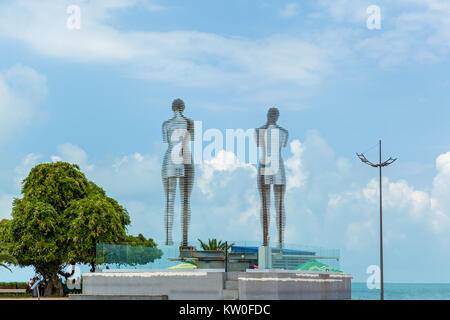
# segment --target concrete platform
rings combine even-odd
[[[74,294],[69,294],[68,299],[69,300],[80,300],[84,301],[89,300],[168,300],[168,299],[167,295],[106,295],[108,294],[102,295],[96,295]]]
[[[26,289],[0,289],[0,294],[24,294],[26,293]]]
[[[221,300],[226,299],[257,300],[334,300],[351,299],[351,276],[335,273],[304,272],[276,270],[247,270],[247,272],[230,272],[226,273],[222,270],[213,269],[196,269],[192,270],[155,270],[151,271],[127,270],[112,270],[95,273],[83,273],[83,295],[92,297],[99,296],[113,297],[164,296],[171,300]]]
[[[239,300],[336,300],[351,299],[351,276],[335,273],[310,273],[300,272],[261,271],[253,272],[239,273],[238,277],[239,283]]]
[[[133,272],[132,270],[126,271],[121,270],[96,273],[87,273],[83,274],[83,295],[167,295],[170,300],[218,300],[222,298],[223,285],[224,279],[224,272],[219,272],[200,270],[162,270]]]

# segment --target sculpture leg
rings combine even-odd
[[[270,211],[270,184],[265,184],[264,175],[258,175],[258,187],[261,199],[261,221],[263,232],[263,245],[268,247],[268,233],[269,229]]]
[[[194,178],[194,171],[193,166],[185,166],[185,176],[180,178],[180,196],[182,209],[183,211],[181,224],[182,226],[182,246],[188,246],[188,231],[190,220],[191,211],[190,206],[190,198],[192,190]]]
[[[168,178],[164,178],[163,182],[165,190],[166,196],[166,208],[165,215],[166,237],[166,245],[173,245],[172,232],[174,212],[174,203],[176,192],[177,177],[168,177]]]
[[[279,245],[280,249],[282,249],[284,238],[284,232],[286,220],[285,215],[284,202],[284,198],[286,189],[286,185],[275,185],[274,188],[275,207],[276,213],[276,220],[278,231]]]

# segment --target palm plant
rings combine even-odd
[[[18,263],[16,259],[12,256],[6,253],[0,253],[0,267],[3,267],[7,269],[12,272],[12,270],[6,265],[9,264],[16,264]]]
[[[234,244],[235,243],[229,244],[227,246],[226,242],[221,241],[217,241],[217,239],[213,238],[215,239],[208,239],[208,243],[203,242],[202,240],[198,239],[203,250],[214,251],[228,251]]]

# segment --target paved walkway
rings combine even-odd
[[[15,298],[11,297],[5,298],[1,298],[1,295],[0,297],[0,301],[5,301],[12,300],[16,301],[17,300],[23,301],[21,300],[38,300],[38,298],[25,298],[19,297]],[[63,301],[68,300],[68,297],[44,297],[40,298],[41,301],[46,300],[58,300]]]
[[[14,294],[18,293],[22,294],[26,293],[26,289],[0,289],[0,293],[7,294]]]

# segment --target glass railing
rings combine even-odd
[[[134,246],[123,244],[103,244],[99,243],[96,249],[96,271],[129,270],[159,270],[173,268],[178,266],[184,262],[191,262],[194,266],[199,259],[205,259],[206,256],[210,256],[211,260],[222,261],[226,260],[223,254],[217,256],[217,252],[204,252],[197,243],[191,257],[183,260],[180,259],[180,250],[178,245],[151,247]],[[282,249],[280,250],[277,243],[268,243],[272,250],[272,267],[275,269],[294,270],[306,262],[314,260],[329,266],[334,269],[340,269],[340,250],[321,247],[295,244],[284,244]],[[228,245],[233,244],[228,258],[236,262],[242,255],[242,260],[246,260],[250,268],[257,266],[257,258],[258,248],[262,243],[255,241],[228,241]],[[216,262],[215,266],[223,266],[223,261],[222,264]],[[181,267],[189,267],[189,265]]]

